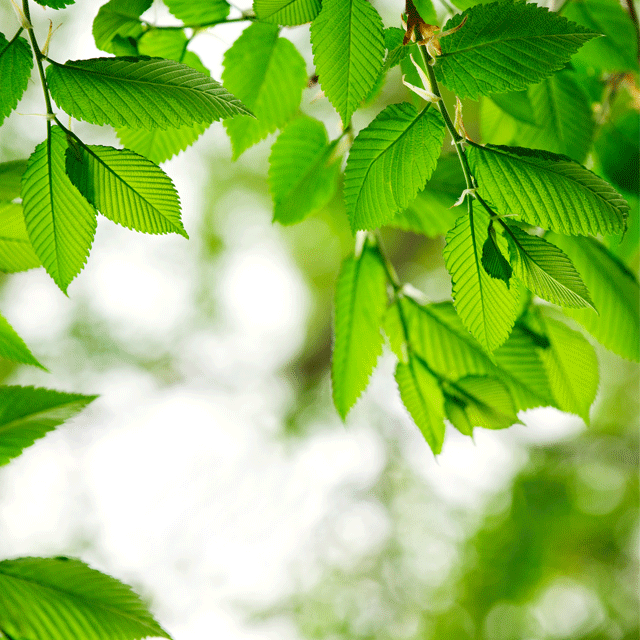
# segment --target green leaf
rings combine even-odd
[[[171,180],[157,165],[137,154],[125,149],[79,143],[67,153],[67,172],[73,183],[84,196],[102,215],[127,228],[152,234],[176,233],[188,238],[180,217],[180,204],[177,192]]]
[[[32,365],[39,367],[46,370],[40,362],[35,358],[22,339],[15,331],[4,317],[0,314],[0,357],[15,362]]]
[[[428,24],[438,24],[438,18],[432,2],[432,0],[412,0],[415,8],[422,19],[422,20]]]
[[[67,6],[75,3],[75,0],[34,0],[39,4],[44,7],[49,7],[55,9],[61,9]]]
[[[254,10],[258,18],[264,21],[289,26],[299,25],[310,22],[317,16],[321,8],[321,0],[254,0]]]
[[[15,160],[7,162],[0,163],[0,200],[10,201],[20,196],[20,185],[22,176],[26,170],[27,160]]]
[[[224,68],[222,77],[225,84],[235,94],[255,113],[256,118],[242,117],[226,122],[225,127],[232,143],[234,159],[238,158],[242,152],[291,120],[299,108],[303,89],[307,83],[306,63],[291,41],[278,37],[278,26],[266,23],[255,22],[246,29],[225,54],[223,62]]]
[[[534,126],[538,124],[530,98],[529,93],[532,89],[528,90],[491,95],[490,98],[500,109],[516,120],[530,124]]]
[[[598,34],[534,4],[514,3],[507,1],[472,7],[450,19],[443,28],[443,32],[456,27],[467,17],[466,23],[457,31],[441,39],[442,55],[438,57],[434,68],[437,80],[462,98],[469,97],[476,99],[480,96],[509,91],[518,91],[538,82],[562,68],[579,47]]]
[[[407,45],[403,45],[404,36],[406,31],[398,27],[389,27],[384,30],[384,41],[387,52],[381,72],[383,74],[390,69],[399,64],[412,53],[418,53],[418,51],[416,43],[407,43]]]
[[[601,244],[593,239],[576,239],[552,234],[551,238],[569,257],[580,273],[600,314],[588,309],[564,309],[565,314],[579,321],[589,333],[604,346],[622,357],[640,362],[640,322],[638,304],[640,297],[640,288],[635,275],[630,271]]]
[[[28,236],[36,254],[49,274],[65,294],[69,284],[82,269],[90,250],[97,224],[95,211],[71,182],[65,171],[65,155],[67,148],[67,140],[63,130],[54,125],[45,141],[38,145],[29,160],[22,182],[22,194],[24,214]]]
[[[3,595],[0,605],[0,627],[6,636],[22,640],[67,640],[71,638],[81,638],[85,640],[135,640],[151,636],[170,638],[166,631],[156,622],[138,596],[127,586],[112,577],[92,569],[79,560],[65,557],[47,558],[26,558],[0,561],[0,591]]]
[[[311,25],[311,40],[315,67],[324,93],[341,117],[344,127],[350,122],[352,115],[370,92],[376,82],[383,62],[385,47],[382,20],[374,7],[365,0],[324,0],[321,11]]]
[[[509,252],[515,275],[535,294],[544,299],[560,306],[577,308],[594,306],[586,286],[571,261],[562,250],[540,237],[529,234],[515,226],[510,226],[506,235],[509,248]]]
[[[24,449],[30,446],[38,439],[78,413],[98,396],[70,394],[42,388],[11,386],[1,386],[0,391],[0,465],[6,464],[12,459],[19,456]],[[4,600],[0,599],[0,629],[6,632],[10,630],[6,626],[6,611],[2,612]],[[0,589],[5,596],[5,589]]]
[[[640,114],[636,111],[628,111],[616,119],[605,124],[595,142],[595,148],[603,172],[606,178],[619,188],[632,194],[637,194],[640,190],[640,172],[634,169],[640,166],[640,151],[638,142],[640,138]]]
[[[349,257],[343,264],[336,284],[335,305],[334,340],[332,364],[332,384],[334,404],[343,420],[366,387],[379,356],[382,352],[383,338],[381,331],[382,319],[387,305],[386,282],[386,273],[377,251],[366,246],[359,257]]]
[[[28,85],[33,65],[33,58],[30,46],[24,38],[16,36],[9,42],[0,32],[0,126],[4,120],[16,107]]]
[[[111,0],[100,7],[93,24],[92,31],[97,49],[111,53],[116,53],[115,47],[113,43],[114,39],[139,38],[143,32],[143,27],[139,17],[152,6],[152,0]]]
[[[590,171],[567,157],[546,152],[516,147],[471,144],[468,149],[468,156],[472,171],[478,181],[480,195],[494,205],[497,212],[504,215],[515,214],[528,223],[568,235],[611,234],[624,230],[630,205],[608,184]]]
[[[441,452],[445,432],[444,417],[444,397],[436,379],[418,358],[410,356],[407,364],[400,362],[396,365],[395,377],[403,403],[435,455]]]
[[[549,348],[540,351],[540,356],[547,371],[551,389],[558,406],[561,410],[578,415],[589,423],[589,409],[595,398],[598,386],[598,362],[594,349],[580,333],[570,329],[563,323],[546,317],[543,322],[545,331],[550,343]]]
[[[330,143],[324,124],[314,119],[304,116],[293,121],[284,129],[272,147],[269,162],[269,186],[274,202],[274,220],[286,225],[298,222],[308,215],[323,207],[335,194],[340,167],[338,159],[333,157],[337,143]]]
[[[383,225],[393,218],[395,214],[406,208],[434,172],[446,129],[440,112],[428,106],[419,111],[407,102],[386,107],[367,128],[360,131],[351,148],[345,173],[344,188],[344,199],[352,229],[374,229]]]
[[[512,268],[508,261],[503,255],[497,243],[496,233],[490,225],[488,234],[482,248],[482,253],[481,262],[484,269],[492,278],[502,280],[509,288],[509,284],[512,274]]]
[[[574,21],[605,36],[588,43],[577,55],[575,59],[597,69],[636,71],[638,66],[638,43],[632,20],[627,12],[622,8],[617,0],[574,0],[564,9],[564,15]]]
[[[48,84],[52,96],[58,105],[69,114],[76,118],[100,125],[125,126],[151,129],[157,127],[163,129],[198,123],[209,123],[238,114],[250,114],[249,110],[219,83],[186,65],[170,60],[151,58],[116,57],[69,61],[63,65],[54,62],[47,69]]]
[[[138,39],[138,50],[140,54],[144,56],[164,58],[182,62],[189,42],[184,31],[179,29],[172,30],[150,28]],[[201,68],[196,68],[197,70],[203,72]]]
[[[187,25],[205,25],[223,21],[227,18],[230,10],[230,4],[225,0],[164,0],[164,2],[174,16]]]
[[[489,216],[479,207],[475,206],[471,215],[463,215],[446,237],[446,245],[444,251],[445,265],[452,278],[452,294],[456,309],[466,327],[487,352],[492,352],[505,342],[513,326],[518,308],[517,290],[508,287],[503,281],[492,278],[486,271],[481,262],[482,248],[488,237]]]
[[[22,206],[16,203],[0,202],[0,271],[11,273],[23,271],[41,266],[41,263],[34,251],[27,233]]]

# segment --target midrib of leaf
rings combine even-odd
[[[481,263],[481,259],[478,258],[478,249],[476,239],[473,208],[472,205],[469,209],[470,228],[474,257],[474,263],[477,271],[485,269]],[[478,284],[480,292],[480,297],[482,301],[481,308],[483,319],[483,326],[486,327],[488,326],[487,318],[485,310],[486,309],[482,278],[480,272],[478,275]],[[485,329],[485,340],[487,338]]]
[[[263,76],[261,73],[261,78],[258,87],[256,88],[255,95],[256,99],[251,101],[251,106],[254,107],[258,103],[261,92],[269,73],[270,67],[272,63],[273,54],[275,50],[279,36],[277,33],[272,46],[269,50],[268,58],[267,63],[265,67],[265,72]]]
[[[54,234],[56,247],[58,244],[58,240],[56,218],[56,214],[54,204],[53,187],[54,183],[52,170],[53,170],[51,146],[52,144],[52,135],[50,123],[48,123],[47,148],[47,159],[48,181],[48,195],[51,205],[53,233]],[[60,251],[55,251],[55,259],[58,276],[61,272],[60,257]]]
[[[64,404],[59,404],[35,413],[31,413],[26,416],[21,417],[0,425],[0,434],[7,431],[24,426],[28,426],[28,423],[40,419],[40,418],[47,419],[47,415],[49,415],[54,411],[62,410],[68,407],[73,407],[73,406],[83,402],[83,401],[77,399]]]

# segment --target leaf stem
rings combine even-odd
[[[385,253],[380,232],[377,230],[373,233],[376,249],[382,261],[389,282],[393,288],[396,294],[402,289],[403,285],[399,279],[393,265]]]

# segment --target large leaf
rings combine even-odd
[[[30,46],[24,38],[16,36],[9,42],[1,32],[0,34],[0,126],[3,121],[15,108],[27,87],[33,65],[33,57]]]
[[[385,47],[382,21],[378,13],[367,0],[324,0],[321,11],[311,25],[311,40],[316,71],[323,91],[341,117],[344,126],[346,126],[364,98],[369,94],[377,79],[383,62]]]
[[[460,217],[454,228],[447,233],[444,254],[445,264],[452,278],[452,294],[456,309],[464,324],[471,333],[487,351],[492,352],[505,342],[515,321],[518,308],[517,290],[504,282],[489,275],[482,264],[482,248],[488,237],[489,216],[476,204],[471,214]]]
[[[561,249],[541,238],[527,233],[515,226],[511,226],[506,234],[511,262],[515,274],[533,293],[546,300],[563,307],[581,308],[589,306],[593,308],[593,303],[586,287],[571,261]]]
[[[92,569],[79,560],[65,557],[47,558],[27,558],[0,561],[0,629],[9,637],[22,640],[68,640],[72,638],[87,640],[135,640],[152,636],[170,638],[166,631],[156,622],[138,596],[127,586],[112,577]]]
[[[101,125],[124,126],[146,128],[158,127],[162,129],[198,123],[209,123],[238,114],[250,114],[249,110],[219,83],[186,65],[170,60],[154,58],[117,57],[70,61],[63,65],[56,63],[50,65],[47,70],[47,78],[52,97],[60,107],[75,118]]]
[[[534,4],[515,3],[508,1],[472,7],[450,19],[442,29],[448,30],[460,25],[466,16],[466,23],[456,32],[441,39],[442,55],[438,57],[435,67],[436,78],[457,95],[476,99],[481,96],[501,92],[521,90],[544,79],[563,67],[572,55],[586,42],[598,34]]]
[[[77,144],[67,154],[67,172],[73,183],[91,204],[104,216],[130,229],[148,233],[161,234],[173,232],[188,238],[180,217],[180,204],[177,192],[170,178],[155,164],[132,151],[104,146]]]
[[[418,358],[410,357],[407,363],[399,362],[396,367],[395,376],[403,403],[435,455],[441,452],[445,432],[444,417],[444,397],[436,379],[422,362]]]
[[[0,391],[0,465],[4,465],[14,458],[20,455],[23,450],[57,426],[74,416],[97,397],[77,394],[70,394],[42,388],[11,386],[1,386]],[[2,609],[4,590],[0,589],[0,612]],[[0,630],[9,631],[1,624],[5,621],[0,614]]]
[[[428,105],[421,112],[407,102],[386,107],[367,128],[360,131],[351,148],[345,173],[344,192],[345,203],[352,229],[374,229],[387,223],[397,213],[406,208],[431,176],[435,168],[444,137],[445,125],[440,113]]]
[[[336,285],[335,303],[334,342],[332,364],[332,385],[334,402],[340,416],[344,419],[367,385],[371,374],[382,351],[383,337],[381,331],[381,325],[387,302],[385,269],[376,250],[365,247],[359,257],[349,257],[343,264]]]
[[[195,26],[212,24],[223,21],[228,16],[230,9],[229,3],[225,0],[164,0],[164,2],[174,16],[182,21],[186,25]]]
[[[278,36],[278,25],[256,22],[246,29],[225,54],[223,62],[224,68],[222,77],[225,84],[236,95],[255,113],[256,118],[240,117],[224,123],[232,144],[235,159],[245,150],[288,122],[298,110],[303,90],[307,83],[306,66],[304,60],[292,42]]]
[[[27,160],[16,160],[8,162],[0,163],[0,201],[10,201],[20,196],[20,187],[22,175],[23,175],[27,165]]]
[[[550,344],[549,348],[540,351],[540,356],[546,368],[551,389],[558,406],[561,410],[579,415],[588,423],[589,419],[589,409],[595,398],[598,386],[598,362],[594,349],[581,334],[569,328],[563,323],[547,317],[543,323]]]
[[[298,25],[310,22],[317,16],[321,8],[321,0],[254,0],[254,11],[259,19],[268,22],[289,26]]]
[[[41,263],[34,251],[27,233],[22,206],[16,203],[0,202],[0,271],[12,273],[22,271],[41,266]]]
[[[494,205],[498,213],[505,215],[515,214],[531,224],[570,235],[611,234],[624,230],[629,205],[610,185],[587,169],[565,156],[530,149],[489,145],[483,146],[472,144],[467,151],[472,171],[478,182],[480,194]]]
[[[97,49],[115,54],[116,50],[112,42],[116,38],[124,39],[131,38],[137,39],[143,32],[143,27],[139,17],[152,6],[152,0],[111,0],[100,7],[93,24],[92,31]]]
[[[0,358],[2,358],[15,362],[37,366],[44,369],[44,367],[37,361],[24,342],[2,315],[0,315]]]
[[[68,143],[64,131],[55,125],[50,130],[47,140],[38,145],[29,159],[22,183],[22,194],[24,214],[28,235],[36,254],[45,268],[60,288],[65,294],[69,284],[82,269],[89,253],[97,225],[95,209],[91,206],[72,183],[65,171],[65,155]]]
[[[565,309],[565,313],[580,322],[590,334],[606,347],[621,356],[636,361],[640,361],[640,323],[639,312],[640,288],[635,275],[630,271],[601,244],[594,240],[569,238],[553,234],[552,239],[569,257],[581,274],[584,281],[589,290],[595,306],[600,311],[599,315],[592,310],[584,309]]]
[[[304,116],[293,121],[285,128],[273,145],[269,160],[269,185],[274,203],[274,220],[284,224],[292,224],[298,222],[308,215],[324,206],[335,193],[340,166],[338,159],[333,157],[337,144],[329,142],[325,126],[317,120]]]

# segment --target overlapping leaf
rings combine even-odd
[[[638,142],[640,138],[640,114],[634,110],[630,110],[605,124],[595,142],[595,148],[604,175],[614,185],[630,194],[640,194],[640,172],[632,169],[640,166],[640,151]]]
[[[352,145],[345,173],[344,194],[346,209],[353,230],[378,228],[391,220],[395,214],[406,208],[433,173],[440,153],[445,131],[444,121],[437,110],[427,105],[421,112],[407,102],[389,106],[382,111],[369,126],[361,131]]]
[[[0,32],[0,124],[15,108],[27,87],[33,65],[33,58],[30,46],[24,38],[16,36],[9,42]]]
[[[551,239],[567,254],[581,274],[596,307],[600,313],[587,309],[566,309],[565,313],[580,322],[590,334],[606,347],[621,356],[636,361],[640,361],[640,322],[638,304],[640,297],[640,289],[636,276],[630,271],[601,244],[592,239],[582,239],[568,238],[554,234]]]
[[[511,262],[515,274],[533,293],[550,302],[565,307],[581,308],[589,306],[593,308],[593,303],[586,287],[571,261],[562,250],[542,238],[529,234],[515,226],[511,226],[506,234]]]
[[[457,95],[476,99],[480,96],[509,91],[518,91],[538,82],[560,69],[583,44],[598,34],[534,4],[514,3],[507,1],[472,7],[450,19],[442,29],[449,30],[459,25],[467,17],[464,26],[454,33],[441,39],[442,54],[434,67],[437,79]]]
[[[0,358],[2,358],[15,362],[37,366],[44,369],[44,367],[38,362],[22,339],[15,331],[4,317],[0,314]]]
[[[95,209],[91,206],[72,183],[65,171],[65,155],[67,148],[67,140],[62,129],[53,126],[47,140],[38,145],[29,160],[22,182],[22,194],[24,214],[28,236],[35,252],[42,264],[63,292],[85,264],[97,226]]]
[[[153,618],[137,595],[127,586],[115,579],[92,569],[79,560],[70,558],[28,558],[0,561],[0,627],[8,637],[29,640],[67,640],[71,638],[82,638],[86,640],[136,640],[148,637],[171,637]]]
[[[370,92],[378,77],[383,62],[385,47],[382,21],[378,13],[367,0],[324,0],[321,11],[312,24],[311,29],[311,40],[316,71],[323,91],[341,117],[343,124],[346,126],[362,101]]]
[[[518,121],[534,125],[538,125],[538,120],[531,103],[530,92],[534,88],[530,88],[529,90],[492,95],[491,99],[499,108],[510,116]]]
[[[472,171],[478,181],[481,196],[493,203],[498,213],[505,215],[515,214],[531,224],[570,235],[611,234],[624,230],[629,206],[619,193],[599,177],[567,157],[546,152],[516,147],[506,147],[490,145],[482,146],[472,144],[467,151]]]
[[[21,204],[0,202],[0,271],[10,273],[23,271],[41,266],[41,263],[34,251],[27,233]]]
[[[298,25],[310,22],[317,16],[321,8],[321,0],[254,0],[254,10],[258,18],[263,21],[288,26]]]
[[[488,274],[482,264],[482,248],[488,237],[489,216],[476,205],[471,215],[465,215],[460,218],[453,229],[447,234],[444,252],[445,264],[452,278],[452,294],[456,309],[464,324],[471,333],[487,351],[492,352],[505,342],[513,326],[518,308],[517,290],[499,279],[495,279]]]
[[[150,129],[156,127],[163,129],[198,123],[208,123],[239,114],[250,114],[249,110],[218,82],[186,65],[170,60],[151,58],[117,57],[70,61],[63,65],[55,63],[50,65],[47,70],[48,83],[51,94],[58,105],[75,118],[102,125],[138,127]]]
[[[27,164],[27,160],[17,160],[0,163],[0,201],[10,201],[20,196],[20,185],[22,176],[26,168]]]
[[[334,402],[340,416],[344,419],[367,385],[371,374],[382,351],[383,337],[381,331],[381,325],[387,302],[385,270],[378,253],[373,249],[365,247],[359,257],[350,257],[343,264],[336,285],[335,303],[334,342],[332,365],[332,385]]]
[[[284,224],[293,224],[325,205],[335,193],[340,166],[339,160],[333,157],[336,144],[329,142],[325,127],[321,122],[305,116],[295,120],[286,127],[273,145],[269,161],[269,186],[274,202],[274,220]]]
[[[293,44],[287,39],[278,37],[278,27],[272,24],[255,22],[245,30],[225,54],[223,62],[224,68],[222,77],[225,85],[255,113],[256,118],[241,117],[225,122],[225,127],[233,145],[234,158],[238,157],[242,152],[291,120],[299,107],[303,89],[307,83],[306,66],[304,60]]]
[[[92,31],[97,49],[112,53],[116,52],[113,42],[114,39],[138,38],[144,31],[139,17],[152,6],[152,0],[111,0],[100,7],[93,24]]]
[[[206,25],[222,21],[228,16],[230,9],[229,3],[225,0],[165,0],[165,3],[172,14],[186,25]]]
[[[67,155],[67,170],[72,182],[92,205],[104,216],[130,229],[148,233],[161,234],[173,232],[188,238],[181,221],[179,196],[171,180],[157,165],[127,149],[116,149],[112,147],[82,144],[77,142]]]

